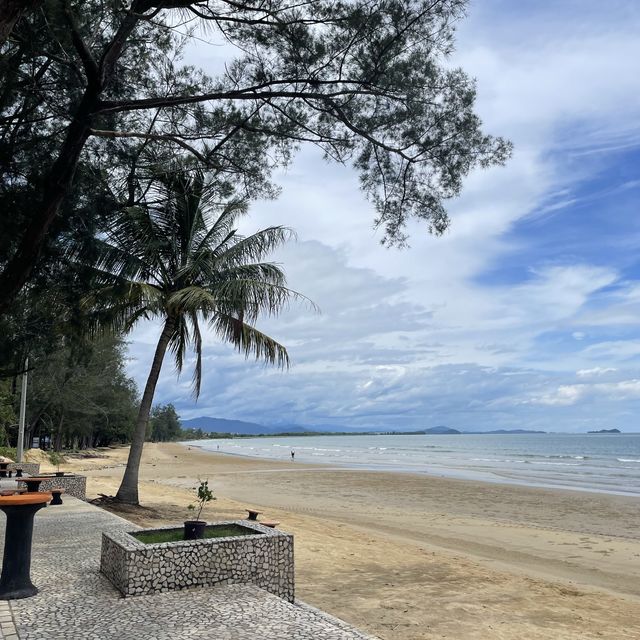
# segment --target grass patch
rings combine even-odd
[[[171,529],[151,531],[135,532],[130,534],[142,543],[147,544],[184,541],[184,529]],[[205,539],[213,538],[232,537],[236,537],[250,535],[255,535],[259,533],[249,528],[234,524],[228,525],[214,525],[206,527],[204,535]]]

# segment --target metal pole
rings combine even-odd
[[[24,371],[22,379],[22,384],[19,421],[17,446],[16,455],[16,462],[20,463],[23,462],[24,434],[25,430],[26,408],[27,384],[28,357],[25,361]]]

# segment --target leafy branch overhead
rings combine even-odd
[[[57,0],[22,16],[2,50],[0,110],[0,173],[5,197],[19,190],[37,190],[34,206],[24,222],[0,274],[0,299],[5,307],[26,281],[61,211],[78,166],[90,166],[96,178],[130,185],[128,206],[136,206],[136,186],[150,168],[175,155],[191,154],[226,183],[227,192],[245,198],[274,197],[278,192],[270,177],[276,167],[286,165],[301,144],[318,145],[328,160],[354,165],[362,187],[376,209],[375,224],[383,229],[386,244],[404,244],[406,223],[412,218],[422,219],[430,231],[440,234],[448,225],[444,202],[460,192],[463,180],[472,168],[504,162],[510,152],[509,142],[485,134],[474,111],[475,85],[463,71],[447,66],[446,57],[451,52],[456,22],[464,16],[464,0],[320,0],[300,3],[289,0],[174,2],[136,0],[132,2]],[[214,76],[179,62],[184,50],[206,55],[207,45],[227,56]],[[41,163],[33,163],[34,154],[42,154]]]

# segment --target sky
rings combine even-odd
[[[205,337],[203,387],[197,404],[191,394],[189,361],[180,379],[167,358],[156,392],[156,403],[173,403],[183,419],[206,416],[282,425],[415,429],[444,425],[464,430],[517,429],[579,432],[606,427],[640,432],[640,258],[640,72],[640,7],[636,0],[524,0],[475,0],[459,29],[453,62],[478,80],[477,110],[488,133],[510,138],[515,152],[506,166],[472,172],[460,197],[448,204],[452,227],[441,237],[433,237],[418,223],[411,224],[409,249],[385,249],[372,225],[375,213],[358,188],[357,174],[350,168],[325,163],[315,150],[303,149],[288,169],[275,177],[283,192],[277,201],[253,203],[245,231],[280,223],[296,229],[298,240],[279,250],[275,258],[286,270],[289,286],[314,300],[321,312],[297,304],[277,318],[261,321],[260,328],[287,346],[293,366],[281,372],[244,358],[209,334]],[[157,323],[140,324],[130,336],[128,371],[143,388],[159,333]],[[207,67],[206,53],[194,51],[194,61]]]

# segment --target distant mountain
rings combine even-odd
[[[181,420],[182,428],[187,429],[200,429],[207,433],[224,433],[246,435],[272,435],[285,433],[290,434],[316,434],[328,433],[348,435],[371,434],[397,434],[430,435],[479,434],[521,434],[544,433],[546,432],[520,429],[507,430],[503,429],[480,432],[464,432],[442,425],[435,426],[430,428],[407,431],[391,431],[379,428],[361,427],[348,428],[334,425],[315,425],[308,427],[292,424],[272,425],[268,426],[251,422],[204,416],[187,420]],[[614,433],[619,431],[615,430],[602,430],[601,433]]]
[[[236,420],[230,420],[205,416],[181,421],[183,429],[201,429],[205,432],[227,433],[251,435],[265,435],[274,433],[278,431],[260,424]]]
[[[622,432],[621,431],[615,428],[611,429],[604,429],[593,431],[589,431],[586,433],[591,434],[619,434]]]

